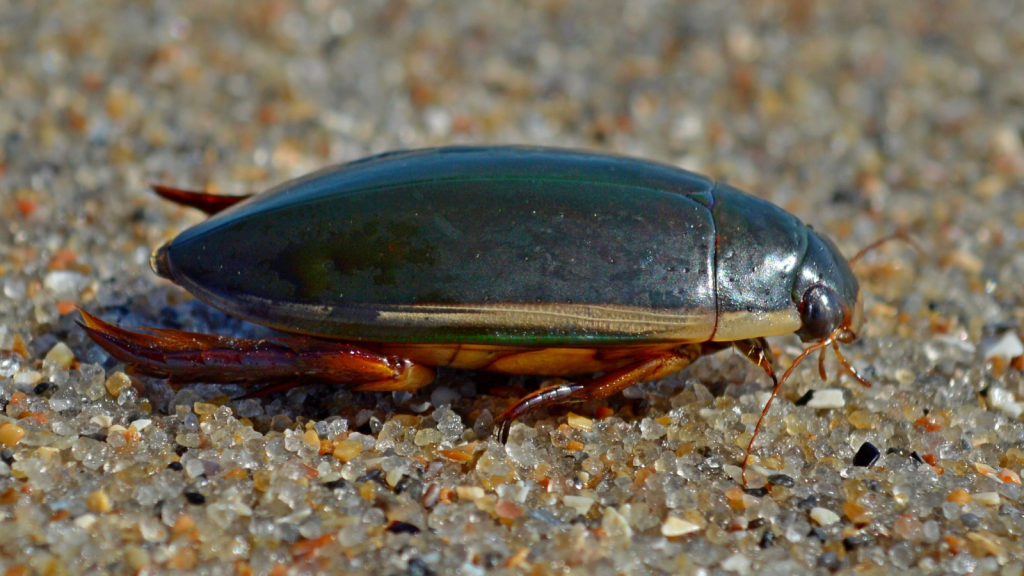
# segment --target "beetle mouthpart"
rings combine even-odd
[[[150,260],[151,269],[159,276],[170,280],[174,280],[170,269],[169,254],[168,256],[170,241],[156,249],[152,254]]]

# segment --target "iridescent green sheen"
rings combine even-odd
[[[716,293],[716,191],[711,179],[667,165],[604,154],[528,147],[452,147],[391,153],[327,169],[284,184],[218,214],[177,237],[162,250],[163,273],[209,303],[250,320],[296,332],[358,340],[534,345],[644,342],[648,336],[614,326],[471,325],[437,318],[433,311],[500,305],[614,307],[658,314],[693,314],[707,318],[709,337],[720,305]],[[772,206],[775,225],[802,237],[808,229],[786,213]],[[791,306],[792,283],[773,278],[779,289],[761,302]],[[399,323],[381,321],[385,312],[422,313],[422,319]],[[729,202],[772,205],[729,189]]]

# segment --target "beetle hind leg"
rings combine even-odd
[[[81,325],[90,338],[112,355],[130,366],[136,374],[166,378],[173,384],[204,382],[210,383],[259,385],[268,384],[288,388],[307,383],[339,384],[365,391],[411,391],[419,389],[433,380],[434,372],[430,368],[406,359],[383,355],[340,342],[301,337],[287,337],[257,340],[225,337],[199,333],[164,329],[149,329],[152,334],[136,332],[107,323],[81,310],[83,321]]]
[[[241,195],[233,196],[212,194],[205,192],[182,189],[153,183],[148,184],[158,195],[177,204],[198,209],[209,215],[212,215],[250,197],[252,195]]]
[[[539,409],[551,406],[586,402],[605,399],[637,383],[664,378],[683,369],[702,355],[720,349],[709,342],[713,346],[709,350],[707,345],[691,344],[674,350],[657,352],[639,359],[635,362],[595,378],[576,383],[566,382],[540,389],[520,399],[517,403],[497,417],[492,424],[492,434],[503,443],[507,441],[511,425],[516,420]]]

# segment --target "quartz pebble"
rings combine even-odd
[[[362,451],[362,446],[358,442],[351,440],[343,440],[335,444],[333,452],[334,457],[343,462],[348,462],[356,458]]]
[[[113,420],[111,416],[106,414],[101,414],[93,417],[88,421],[103,428],[109,428],[113,424]]]
[[[522,508],[514,503],[503,499],[499,499],[495,507],[495,512],[498,517],[510,520],[514,520],[522,516],[524,512]]]
[[[22,371],[15,375],[13,379],[14,384],[20,386],[34,386],[42,381],[43,375],[37,371]]]
[[[13,447],[19,444],[25,436],[25,432],[24,429],[14,424],[7,423],[7,424],[0,425],[0,443],[8,448]]]
[[[88,514],[83,514],[74,520],[74,524],[80,528],[84,530],[88,530],[94,526],[98,519],[94,514]]]
[[[595,499],[579,496],[567,495],[562,497],[563,504],[575,510],[578,515],[586,515],[595,502]]]
[[[131,427],[135,427],[136,431],[140,432],[144,430],[152,424],[152,419],[139,419],[131,422]]]
[[[112,509],[112,501],[109,495],[104,490],[98,490],[86,496],[86,504],[91,511],[99,513],[109,513]]]
[[[996,492],[981,492],[973,495],[972,497],[973,501],[990,506],[998,506],[1001,502],[1000,495]]]
[[[700,531],[700,526],[677,517],[669,516],[662,525],[660,530],[662,535],[669,537],[673,537],[680,536]]]
[[[994,387],[987,392],[987,401],[990,406],[1002,412],[1012,418],[1016,418],[1024,413],[1024,403],[1018,402],[1015,395],[1008,390],[998,387]]]
[[[826,527],[830,526],[840,520],[840,516],[834,512],[825,508],[815,507],[811,509],[809,514],[812,519],[821,526]]]
[[[751,574],[751,560],[745,555],[737,553],[725,559],[722,563],[722,569],[744,576]]]
[[[461,499],[473,501],[483,498],[485,494],[483,488],[475,486],[458,486],[456,489],[457,496]]]
[[[983,342],[979,347],[979,351],[984,359],[987,360],[997,356],[1009,359],[1024,355],[1024,345],[1015,331],[1008,331],[997,339]]]
[[[641,434],[641,438],[649,440],[655,440],[664,436],[667,430],[665,426],[653,419],[645,418],[641,422],[640,426]]]
[[[121,392],[131,386],[131,380],[124,372],[117,372],[108,377],[105,383],[105,387],[112,397],[116,397],[119,396]]]
[[[45,360],[53,362],[63,368],[69,368],[75,360],[74,354],[68,346],[62,342],[59,342],[48,351],[45,357]]]
[[[593,420],[583,416],[570,412],[567,417],[567,422],[570,427],[579,430],[588,431],[592,431],[594,427]]]
[[[837,409],[845,406],[844,392],[842,389],[830,388],[813,390],[813,395],[806,404],[807,407],[818,409]]]

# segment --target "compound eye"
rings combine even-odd
[[[804,294],[799,306],[799,310],[801,315],[802,327],[796,334],[804,341],[819,341],[824,339],[843,323],[845,315],[842,304],[837,294],[826,286],[816,285],[808,289]]]

